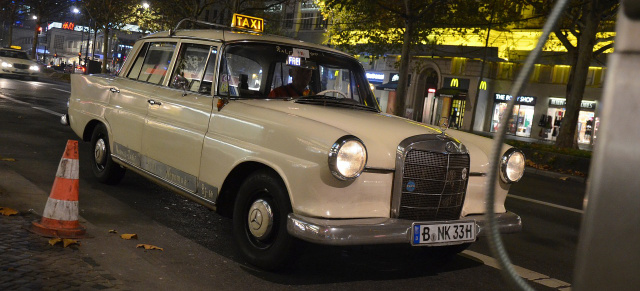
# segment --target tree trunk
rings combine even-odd
[[[108,53],[109,33],[109,28],[105,28],[104,30],[103,43],[103,61],[102,66],[101,73],[107,73],[107,64],[109,52]]]
[[[38,36],[39,32],[38,28],[41,26],[40,17],[38,17],[38,21],[36,22],[36,26],[34,30],[33,42],[32,47],[31,57],[35,60],[36,58],[37,49],[38,41]]]
[[[396,91],[394,112],[392,113],[398,116],[404,117],[405,113],[405,103],[407,94],[408,82],[409,75],[408,77],[411,56],[410,51],[411,42],[413,30],[413,24],[411,20],[405,20],[406,25],[404,35],[399,71],[399,79]]]
[[[579,116],[580,106],[585,89],[589,67],[592,59],[599,19],[597,19],[596,12],[594,8],[595,4],[592,2],[585,6],[583,12],[585,16],[585,26],[578,38],[576,57],[571,58],[571,69],[568,83],[566,89],[566,109],[556,141],[556,146],[562,148],[577,148],[577,138],[576,129]]]

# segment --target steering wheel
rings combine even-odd
[[[338,90],[323,90],[325,91],[318,92],[317,95],[322,95],[326,93],[336,93],[343,96],[342,98],[349,99],[347,95],[344,93]]]

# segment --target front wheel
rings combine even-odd
[[[103,124],[99,124],[94,129],[91,140],[91,144],[93,152],[92,155],[92,169],[95,177],[101,182],[107,184],[116,184],[121,181],[125,173],[126,170],[112,160],[111,156],[108,133],[106,128]]]
[[[292,212],[290,200],[284,184],[278,175],[268,170],[261,170],[248,177],[243,183],[239,189],[234,207],[233,220],[234,237],[243,256],[252,264],[266,270],[273,270],[282,267],[289,259],[293,251],[294,238],[289,235],[286,228],[288,214]]]

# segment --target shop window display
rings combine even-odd
[[[533,122],[534,110],[534,106],[522,105],[515,104],[513,108],[513,114],[509,117],[507,125],[507,134],[509,134],[526,137],[530,137]],[[501,118],[505,112],[507,107],[507,103],[497,103],[494,108],[492,122],[491,131],[496,132]]]

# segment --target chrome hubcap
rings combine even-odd
[[[273,223],[273,214],[270,205],[266,201],[262,199],[257,199],[251,206],[248,212],[248,221],[247,221],[251,234],[255,237],[259,239],[267,237],[271,231]]]
[[[104,141],[102,138],[97,140],[95,146],[94,150],[94,154],[95,160],[97,164],[104,164],[106,157],[106,146]]]

